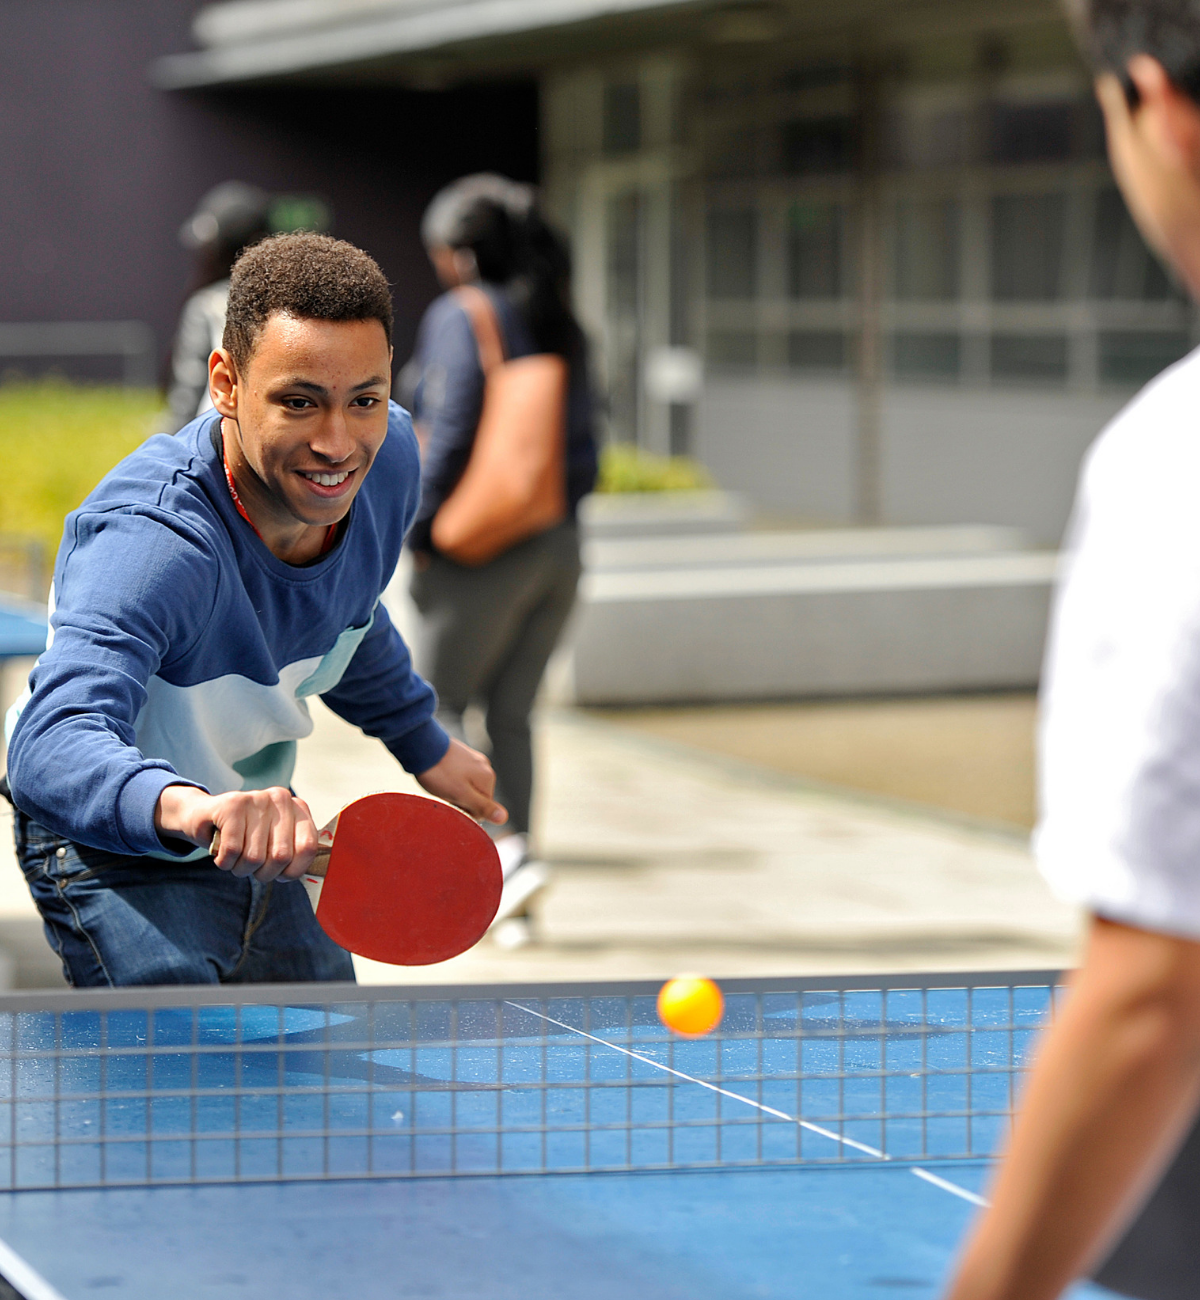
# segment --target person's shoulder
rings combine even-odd
[[[208,311],[217,310],[223,312],[228,299],[230,284],[229,278],[225,278],[202,287],[193,292],[188,298],[185,307],[191,307]]]
[[[1196,420],[1200,405],[1200,347],[1158,375],[1113,417],[1091,448],[1087,458],[1086,475],[1091,480],[1114,480],[1118,485],[1122,477],[1133,474],[1135,480],[1157,476],[1174,463],[1181,469],[1200,461],[1200,421]]]
[[[132,504],[159,499],[164,487],[174,481],[181,472],[186,474],[199,455],[194,435],[196,426],[201,421],[194,421],[175,434],[155,434],[146,439],[107,472],[83,501],[83,506],[104,507],[120,504]]]
[[[215,416],[209,412],[186,425],[176,434],[157,434],[148,438],[113,467],[87,496],[79,509],[97,510],[162,504],[165,498],[195,495],[195,485],[215,456],[210,427]]]
[[[394,498],[420,483],[420,452],[411,416],[408,411],[393,401],[389,401],[387,432],[364,482],[363,489],[371,498],[378,499],[381,493]]]
[[[421,346],[419,351],[439,353],[448,348],[460,347],[474,350],[474,335],[467,309],[458,291],[451,289],[439,296],[426,310],[420,329]]]
[[[389,401],[387,434],[376,458],[376,462],[383,461],[397,471],[409,470],[419,472],[419,448],[411,415],[406,409],[394,401]]]
[[[203,481],[211,476],[214,457],[211,429],[212,415],[196,419],[177,434],[154,434],[110,470],[65,522],[64,545],[109,531],[114,542],[121,537],[131,549],[131,559],[137,554],[147,561],[153,552],[161,563],[167,553],[193,554],[198,550],[210,555],[222,526]]]
[[[394,402],[389,402],[388,430],[355,501],[354,510],[368,526],[351,530],[362,541],[371,535],[398,554],[400,543],[411,522],[419,498],[421,478],[419,448],[409,413]]]
[[[456,289],[450,289],[445,291],[432,301],[426,309],[422,321],[429,326],[435,326],[446,319],[465,315],[465,309],[462,303],[460,295]]]

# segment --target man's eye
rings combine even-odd
[[[359,406],[369,409],[379,405],[381,400],[377,397],[368,395],[363,395],[355,399],[353,405]]]
[[[314,406],[310,399],[303,397],[287,397],[283,399],[283,403],[287,409],[298,411],[307,409]]]

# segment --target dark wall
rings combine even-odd
[[[197,0],[5,0],[0,15],[0,321],[138,319],[151,323],[165,352],[189,281],[190,261],[177,242],[177,230],[205,190],[225,178],[245,179],[273,190],[319,193],[331,202],[336,233],[371,251],[395,286],[398,360],[407,356],[420,312],[437,290],[416,236],[421,211],[435,189],[458,174],[487,168],[534,181],[537,167],[537,96],[533,83],[479,86],[430,93],[388,89],[265,89],[181,94],[155,90],[145,73],[155,56],[190,48],[188,28]]]

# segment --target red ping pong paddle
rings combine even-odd
[[[498,856],[491,837],[467,815],[445,803],[415,795],[387,792],[367,796],[348,805],[321,833],[317,858],[304,881],[321,927],[339,945],[361,956],[394,965],[426,965],[442,962],[469,949],[483,936],[498,911],[503,881]],[[211,853],[219,851],[219,830],[214,836]]]

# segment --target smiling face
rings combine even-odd
[[[215,407],[223,417],[224,450],[242,502],[271,551],[294,563],[318,553],[328,527],[344,519],[386,435],[392,354],[380,321],[317,321],[276,314],[265,322],[252,353],[239,372],[228,352],[219,348],[210,359],[210,386]]]

